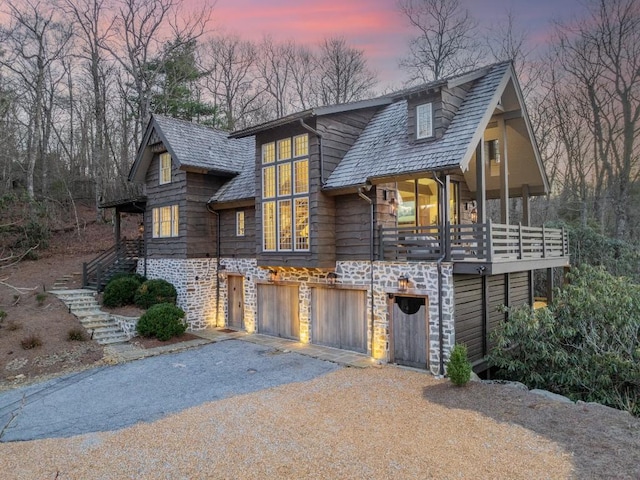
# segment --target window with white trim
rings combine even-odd
[[[308,134],[281,139],[262,145],[262,223],[263,241],[262,248],[264,252],[287,251],[309,251],[309,179]]]
[[[236,236],[240,237],[244,237],[245,235],[245,212],[243,211],[237,211],[236,214]]]
[[[169,205],[171,206],[160,207],[152,209],[152,238],[162,238],[175,237],[179,236],[179,224],[178,205]]]
[[[171,155],[167,151],[159,155],[159,184],[161,185],[171,183]]]
[[[428,138],[433,136],[433,116],[432,103],[425,103],[427,104],[416,105],[416,138],[421,139]]]

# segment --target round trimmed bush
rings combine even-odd
[[[147,280],[139,286],[135,294],[135,303],[139,308],[147,309],[156,304],[167,303],[176,304],[177,292],[174,286],[170,283],[162,279],[155,279],[153,280]]]
[[[133,272],[118,272],[111,277],[110,281],[112,281],[119,278],[131,277],[137,279],[139,283],[140,284],[141,284],[148,279],[144,276],[140,274]]]
[[[152,306],[142,315],[137,323],[136,329],[139,334],[145,337],[154,337],[162,341],[166,341],[173,337],[183,334],[186,330],[187,326],[183,320],[185,313],[183,310],[171,303],[160,303]]]
[[[103,295],[103,305],[110,308],[133,304],[136,292],[142,283],[135,276],[127,275],[112,279],[106,286]]]

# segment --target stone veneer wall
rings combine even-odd
[[[429,362],[432,373],[438,374],[439,364],[439,349],[438,280],[437,265],[433,263],[403,262],[373,262],[373,332],[368,328],[368,353],[377,359],[387,360],[389,351],[389,328],[388,293],[427,297],[429,316]],[[227,315],[227,282],[222,280],[216,292],[218,276],[217,259],[147,259],[147,278],[164,278],[174,285],[178,293],[178,304],[186,313],[186,319],[191,330],[203,329],[209,326],[225,326]],[[243,276],[244,304],[244,328],[250,333],[257,331],[257,282],[268,281],[269,269],[258,267],[256,259],[220,258],[221,277],[234,274]],[[302,342],[311,342],[311,289],[314,284],[326,283],[327,271],[307,268],[278,268],[279,281],[297,283],[299,287],[300,338]],[[337,262],[335,271],[338,275],[336,289],[343,285],[357,286],[367,290],[367,321],[371,323],[371,263],[358,261]],[[455,341],[453,272],[451,264],[445,262],[442,266],[443,312],[443,334],[445,362]],[[410,287],[405,293],[397,290],[399,275],[406,275],[410,281]],[[138,273],[144,273],[144,266],[141,261],[138,266]]]
[[[139,317],[128,317],[120,315],[110,314],[110,318],[115,321],[118,326],[125,334],[129,340],[138,335],[136,328]]]
[[[217,275],[217,261],[213,258],[200,258],[196,259],[146,259],[146,276],[150,279],[161,278],[173,284],[177,291],[177,305],[185,311],[185,319],[190,330],[200,330],[210,326],[215,326],[217,319],[216,289]],[[137,273],[144,274],[144,262],[138,262]]]
[[[377,359],[388,360],[389,316],[387,298],[388,293],[428,297],[429,321],[429,359],[432,373],[437,374],[439,369],[438,288],[437,264],[433,263],[395,262],[373,262],[373,293],[373,332],[368,328],[368,353]],[[268,269],[258,267],[255,259],[222,258],[219,263],[224,266],[224,275],[233,274],[244,276],[244,320],[246,331],[251,332],[257,331],[257,281],[266,281],[268,277]],[[278,268],[278,282],[296,282],[299,286],[299,304],[300,336],[301,342],[312,342],[311,333],[311,290],[313,284],[326,283],[327,271],[304,268]],[[371,262],[338,262],[335,270],[338,275],[336,289],[343,285],[358,286],[369,291],[367,295],[368,322],[371,322]],[[454,300],[452,264],[442,264],[443,278],[442,284],[443,294],[443,333],[445,362],[454,343]],[[222,281],[220,287],[219,319],[226,319],[227,292],[226,281]],[[406,275],[410,280],[410,288],[405,292],[398,292],[397,285],[399,275]],[[373,350],[371,350],[371,335],[373,335]]]

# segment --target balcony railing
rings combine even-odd
[[[564,257],[569,256],[568,236],[564,229],[497,224],[489,222],[485,224],[456,224],[444,226],[379,228],[379,260],[428,261],[443,258],[448,261],[497,262]]]

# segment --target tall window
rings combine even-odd
[[[243,211],[237,211],[236,214],[236,236],[240,237],[244,237],[245,235],[245,212]]]
[[[416,138],[419,139],[428,138],[433,136],[433,126],[432,103],[427,103],[416,106]]]
[[[165,153],[160,154],[160,159],[159,184],[166,184],[171,182],[171,155],[167,152],[163,152]]]
[[[152,228],[153,238],[177,237],[179,234],[179,224],[178,205],[171,205],[152,209]]]
[[[295,137],[282,139],[262,145],[262,215],[263,251],[307,251],[309,247],[309,180],[308,135],[304,134]]]

